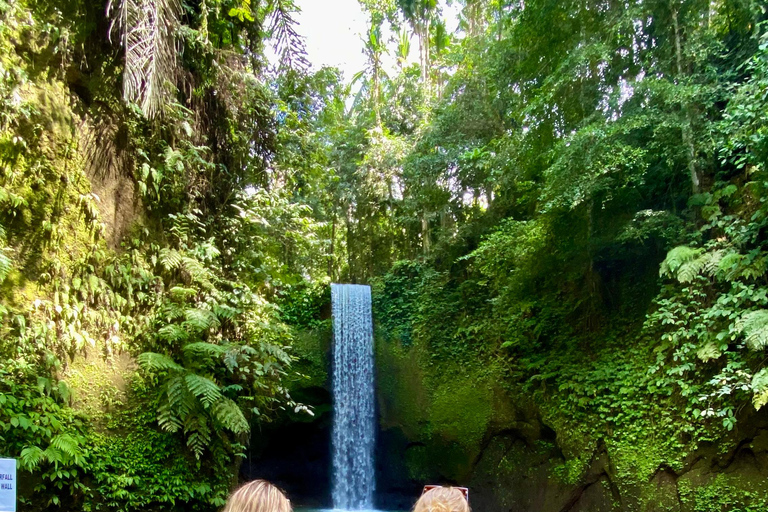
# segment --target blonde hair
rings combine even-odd
[[[257,479],[249,482],[240,487],[231,494],[222,512],[292,512],[292,508],[290,502],[284,493],[278,488],[272,484],[264,480]]]
[[[436,487],[429,490],[420,497],[413,508],[413,512],[470,512],[470,508],[467,500],[459,489],[451,487]]]

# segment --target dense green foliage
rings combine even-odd
[[[125,0],[115,2],[0,0],[0,455],[17,457],[29,483],[20,500],[28,511],[59,507],[88,510],[213,509],[224,502],[255,426],[288,408],[295,415],[309,410],[290,396],[292,382],[324,386],[323,343],[298,330],[328,332],[324,316],[330,280],[373,283],[380,366],[392,369],[379,387],[399,401],[380,405],[414,442],[404,461],[411,478],[468,479],[495,432],[511,430],[521,403],[551,436],[536,440],[535,452],[554,461],[550,477],[568,486],[582,483],[598,453],[609,454],[615,484],[627,510],[655,510],[661,491],[648,491],[660,471],[674,472],[678,506],[697,511],[762,509],[768,493],[749,479],[684,480],[702,450],[728,454],[765,421],[759,410],[768,403],[768,168],[768,14],[762,2],[746,0],[586,1],[464,0],[455,34],[435,0],[361,1],[371,21],[361,45],[369,65],[353,77],[307,67],[289,0]],[[523,471],[523,457],[505,457],[498,476]],[[270,44],[279,62],[270,67],[264,53]]]
[[[105,2],[24,2],[0,2],[0,355],[0,416],[2,456],[18,457],[22,479],[20,501],[26,509],[141,510],[163,508],[210,510],[222,504],[233,482],[253,425],[271,419],[279,409],[306,410],[293,402],[282,381],[293,359],[288,350],[293,335],[278,313],[275,291],[320,274],[307,258],[317,229],[304,204],[291,199],[293,192],[267,170],[278,169],[276,113],[284,103],[271,89],[262,54],[264,44],[275,44],[286,72],[303,63],[302,49],[292,26],[290,2],[197,2],[178,4],[157,2],[159,18],[142,17],[151,2],[127,1],[108,9]],[[151,32],[155,39],[134,44]]]

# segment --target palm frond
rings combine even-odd
[[[156,117],[173,93],[173,77],[176,72],[176,35],[181,8],[179,0],[121,0],[116,9],[110,0],[107,9],[108,13],[114,13],[113,29],[116,28],[120,35],[120,41],[125,51],[125,66],[123,74],[123,96],[126,101],[137,104],[148,118]]]
[[[292,14],[297,10],[292,0],[271,0],[271,19],[269,23],[268,31],[273,41],[275,53],[280,56],[280,66],[306,69],[309,64],[306,57],[306,51],[303,38],[296,30],[297,23]]]

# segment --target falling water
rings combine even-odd
[[[333,449],[333,490],[332,495],[334,508],[349,510],[373,509],[374,474],[373,457],[375,422],[374,407],[373,356],[373,340],[371,310],[371,295],[369,286],[332,284],[333,344],[333,381],[334,419],[332,445]]]

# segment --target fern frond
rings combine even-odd
[[[213,329],[217,329],[220,325],[219,321],[215,314],[211,311],[198,308],[190,308],[185,311],[185,320],[184,324],[191,332],[203,332],[213,328]]]
[[[13,267],[12,261],[10,257],[6,253],[7,249],[1,246],[0,247],[0,285],[2,283],[11,271]]]
[[[81,463],[83,458],[83,454],[78,441],[70,434],[64,433],[54,436],[51,440],[51,445],[63,455],[61,458],[63,462],[73,461],[77,464]]]
[[[723,256],[723,257],[718,263],[718,267],[717,272],[720,277],[730,281],[737,277],[743,259],[743,255],[735,252],[731,252]]]
[[[162,340],[167,341],[173,343],[186,340],[189,336],[189,334],[184,328],[177,324],[168,324],[159,329],[157,332],[158,337]]]
[[[677,271],[677,278],[680,283],[690,283],[708,267],[712,258],[712,253],[704,253],[697,257],[687,261],[680,265]]]
[[[193,452],[198,460],[200,458],[205,448],[210,445],[211,439],[211,432],[206,418],[200,415],[195,415],[190,417],[185,421],[184,428],[185,433],[187,436],[187,445]]]
[[[147,370],[162,371],[180,371],[184,369],[168,356],[151,352],[146,352],[139,355],[137,359],[138,362],[141,367]]]
[[[182,256],[180,267],[187,272],[192,282],[196,283],[207,289],[213,288],[213,282],[214,276],[201,262],[194,258]]]
[[[207,378],[197,374],[190,373],[185,376],[185,381],[189,389],[201,402],[205,408],[207,408],[222,397],[219,387],[215,382]]]
[[[219,423],[229,430],[236,434],[243,434],[250,431],[250,427],[240,407],[232,400],[227,398],[223,398],[217,402],[213,409],[213,416]]]
[[[198,290],[194,288],[188,288],[180,286],[173,286],[169,291],[172,298],[176,300],[188,300],[194,297],[198,294]]]
[[[159,261],[164,268],[168,271],[174,270],[180,268],[182,261],[182,254],[178,251],[173,249],[167,248],[163,248],[160,252],[159,257]]]
[[[27,447],[22,450],[19,458],[21,467],[26,470],[31,471],[35,470],[39,465],[40,463],[45,461],[44,451],[40,448],[36,446],[30,446],[32,447]]]
[[[235,317],[241,312],[238,309],[224,304],[218,304],[212,308],[214,312],[220,319],[230,320]]]
[[[158,424],[164,431],[172,433],[177,432],[182,426],[182,421],[174,412],[172,408],[168,402],[163,402],[158,408]]]
[[[188,356],[191,356],[195,358],[199,358],[216,359],[226,354],[228,350],[227,347],[205,342],[196,342],[187,344],[182,347],[182,351]]]
[[[165,392],[168,399],[168,404],[172,413],[182,421],[196,408],[196,398],[189,390],[183,375],[178,374],[167,381]]]
[[[765,348],[768,344],[768,310],[763,309],[749,312],[745,314],[737,321],[736,326],[745,336],[746,343],[752,349],[757,350]]]
[[[703,250],[699,248],[693,248],[685,246],[678,246],[668,252],[667,256],[660,266],[660,276],[676,277],[681,266],[692,261],[702,254]]]
[[[706,253],[700,257],[703,259],[703,266],[702,270],[707,274],[714,277],[717,273],[720,263],[726,254],[725,250],[715,250]]]

